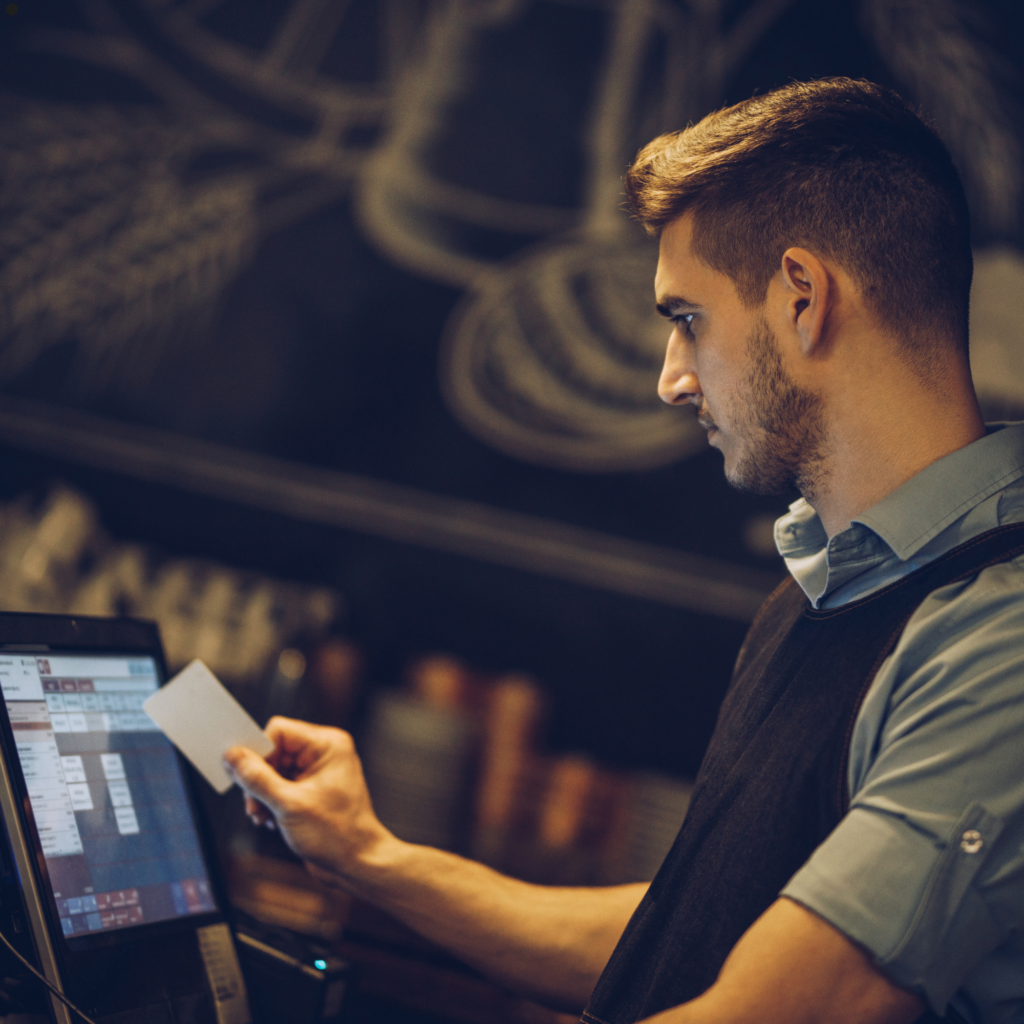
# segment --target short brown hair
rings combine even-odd
[[[626,176],[627,201],[634,215],[654,234],[687,211],[694,216],[694,253],[711,267],[732,277],[748,305],[760,304],[788,246],[799,245],[833,259],[856,280],[885,329],[911,353],[927,362],[927,335],[967,346],[969,294],[973,269],[967,201],[960,178],[938,132],[892,91],[867,81],[831,78],[808,83],[795,83],[716,112],[683,131],[660,136],[641,150]]]

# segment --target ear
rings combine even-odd
[[[811,355],[820,349],[832,300],[833,283],[830,275],[822,262],[811,252],[803,248],[793,247],[784,252],[781,263],[781,281],[784,293],[784,316],[786,325],[795,336],[804,355]]]

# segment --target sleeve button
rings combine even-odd
[[[981,850],[983,843],[983,839],[979,831],[973,830],[967,830],[962,835],[960,845],[962,850],[968,854],[974,854]]]

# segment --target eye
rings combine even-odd
[[[696,314],[688,313],[673,315],[670,319],[675,326],[684,333],[692,336],[692,324]]]

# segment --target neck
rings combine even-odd
[[[807,467],[806,479],[800,482],[800,491],[815,509],[830,538],[849,527],[853,519],[887,496],[935,461],[983,437],[986,431],[966,365],[945,376],[941,386],[915,379],[908,382],[905,375],[897,387],[883,387],[866,402],[856,388],[841,389],[826,408],[827,436],[816,465]]]

